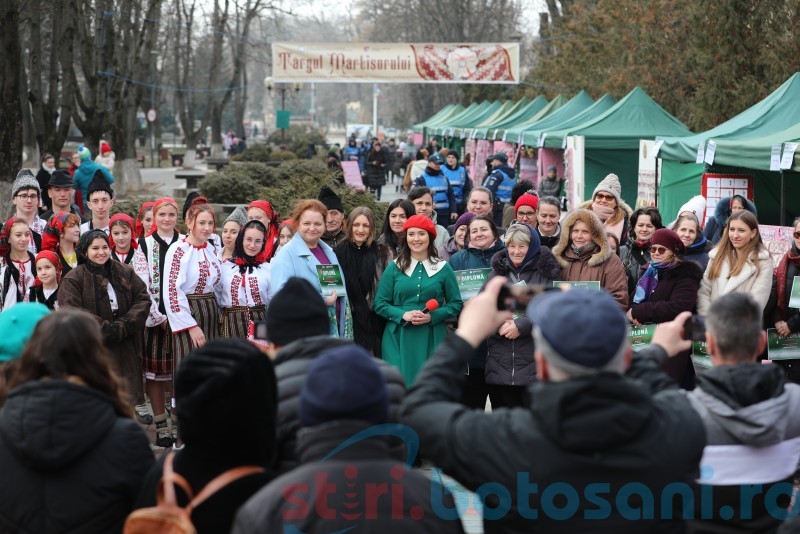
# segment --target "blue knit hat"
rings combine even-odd
[[[18,303],[0,314],[0,362],[12,361],[20,356],[25,345],[31,336],[40,319],[51,311],[44,305],[39,303]]]
[[[77,152],[81,160],[90,160],[91,158],[91,152],[86,146],[82,145],[78,147]]]
[[[389,400],[384,379],[372,356],[363,348],[354,344],[348,344],[324,351],[316,358],[310,367],[300,395],[299,417],[302,426],[307,427],[314,426],[330,421],[344,419],[356,420],[376,424],[385,423],[389,418]]]
[[[578,288],[567,291],[550,291],[532,301],[526,312],[533,323],[537,350],[558,367],[574,376],[593,374],[610,368],[611,364],[624,356],[627,348],[628,322],[615,300],[607,292]]]

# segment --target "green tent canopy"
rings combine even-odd
[[[441,120],[446,120],[448,116],[453,116],[464,111],[465,108],[460,104],[449,104],[442,109],[427,120],[412,126],[411,130],[416,133],[422,133],[424,128],[436,123]]]
[[[578,94],[561,107],[549,115],[526,128],[522,133],[520,137],[519,144],[530,146],[538,147],[540,137],[548,128],[555,127],[579,114],[594,104],[593,100],[586,91],[581,90]]]
[[[481,122],[469,128],[461,128],[456,130],[454,135],[464,138],[469,136],[473,132],[475,128],[480,128],[485,125],[490,125],[504,120],[509,116],[513,115],[520,109],[524,108],[530,101],[527,97],[524,97],[517,102],[509,101],[504,102],[500,108],[490,115],[481,120]]]
[[[503,120],[487,127],[477,127],[470,136],[475,139],[496,139],[496,134],[498,129],[502,130],[527,121],[538,113],[547,106],[548,100],[544,97],[540,95],[525,106]]]
[[[639,140],[651,139],[668,136],[677,137],[691,134],[690,130],[681,122],[661,107],[641,88],[636,87],[614,106],[601,115],[590,121],[570,129],[567,135],[576,136],[584,136],[586,149],[631,149],[639,151]]]
[[[479,122],[484,118],[488,116],[501,107],[501,103],[497,101],[491,102],[485,101],[475,107],[471,106],[459,115],[453,117],[446,121],[441,121],[427,130],[430,135],[447,135],[456,128],[469,127]]]
[[[800,122],[788,128],[764,136],[740,139],[714,139],[716,146],[714,157],[714,165],[724,165],[769,171],[770,167],[772,147],[776,145],[781,146],[787,142],[800,142]],[[794,158],[798,158],[797,150]],[[799,166],[794,170],[800,170]]]
[[[566,135],[570,128],[586,123],[603,114],[617,103],[616,99],[611,95],[606,93],[596,102],[591,106],[572,118],[564,121],[561,124],[552,126],[553,129],[545,130],[541,133],[545,135],[543,143],[539,143],[538,147],[558,149],[563,148]]]
[[[795,73],[771,94],[753,106],[725,122],[707,131],[694,135],[665,137],[658,154],[661,159],[683,162],[695,162],[699,146],[710,139],[741,139],[761,137],[790,127],[800,123],[800,73]]]
[[[551,102],[537,113],[525,121],[504,130],[498,129],[494,132],[495,138],[500,137],[505,141],[517,143],[522,132],[527,128],[553,113],[565,105],[569,101],[562,95],[557,95]]]

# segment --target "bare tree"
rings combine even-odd
[[[18,0],[4,0],[0,5],[0,19],[3,30],[0,34],[0,42],[3,46],[0,50],[0,148],[0,200],[0,215],[5,221],[10,210],[10,194],[11,184],[17,174],[22,157],[22,108],[20,102],[20,96],[22,72],[21,66],[22,54],[20,40],[20,22]]]

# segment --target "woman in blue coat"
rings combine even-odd
[[[308,281],[318,290],[328,306],[331,320],[331,336],[344,337],[352,338],[352,323],[346,291],[323,294],[318,275],[317,265],[339,265],[338,259],[332,248],[321,240],[326,227],[327,209],[321,202],[315,199],[305,199],[297,203],[291,217],[296,226],[297,230],[291,241],[282,247],[271,263],[272,278],[271,282],[275,293],[281,289],[291,277],[299,277]],[[346,286],[343,272],[339,266],[342,276],[342,283]]]

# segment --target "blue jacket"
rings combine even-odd
[[[88,201],[87,194],[89,185],[97,170],[102,172],[109,184],[113,184],[115,180],[113,176],[106,167],[100,165],[89,159],[81,160],[80,166],[76,170],[74,176],[75,188],[81,191],[84,206],[88,206]]]
[[[441,169],[451,185],[455,199],[457,205],[463,205],[465,201],[465,198],[471,189],[471,182],[464,167],[459,165],[455,169],[451,169],[447,166],[443,166]]]
[[[493,170],[484,181],[483,186],[488,188],[497,199],[502,203],[506,203],[510,202],[512,189],[516,183],[516,177],[515,170],[507,165],[501,165]]]
[[[316,267],[320,263],[303,240],[298,232],[285,246],[284,245],[270,262],[271,268],[271,277],[272,295],[282,288],[291,277],[299,277],[306,280],[322,294]],[[337,337],[345,337],[346,313],[348,305],[346,290],[342,295],[337,295],[339,303],[339,316],[337,317],[338,331],[331,325],[331,335]],[[332,248],[321,240],[317,243],[332,264],[340,265],[337,257]],[[342,281],[346,288],[346,282],[342,271]]]
[[[483,269],[492,267],[491,262],[494,255],[499,252],[505,249],[503,242],[499,239],[488,249],[484,250],[473,248],[469,248],[463,249],[452,255],[449,261],[451,268],[455,271],[473,269]]]
[[[447,213],[448,215],[457,211],[456,202],[453,189],[444,173],[441,171],[434,175],[431,167],[426,167],[425,172],[415,179],[414,186],[427,187],[431,190],[433,198],[434,208],[438,214],[442,214]]]
[[[348,145],[345,149],[346,161],[358,161],[359,157],[359,148],[356,146],[352,146]]]

